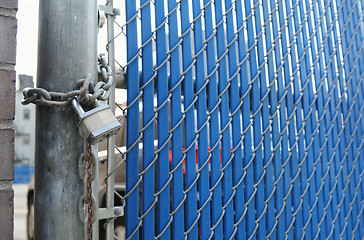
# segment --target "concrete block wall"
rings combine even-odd
[[[15,111],[15,77],[16,77],[14,68],[16,61],[16,45],[17,23],[16,16],[18,0],[0,0],[0,216],[0,238],[6,240],[13,239],[13,219],[14,207],[13,202],[14,194],[12,186],[12,182],[14,175],[14,134],[13,123]]]

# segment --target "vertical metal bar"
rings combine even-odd
[[[139,176],[139,98],[139,72],[138,62],[139,56],[137,26],[137,19],[136,0],[128,0],[126,3],[126,22],[128,22],[126,27],[127,35],[127,59],[128,63],[127,72],[127,104],[128,108],[127,119],[127,150],[128,150],[126,162],[126,193],[128,196],[126,203],[126,237],[134,240],[139,239],[138,219],[139,217],[139,188],[138,184]]]
[[[197,210],[197,183],[195,180],[197,176],[196,173],[196,153],[195,128],[194,87],[193,74],[194,62],[192,57],[191,30],[188,1],[181,1],[181,26],[182,46],[182,64],[183,70],[182,76],[183,80],[184,110],[185,114],[184,131],[184,144],[186,160],[185,171],[186,210],[186,232],[190,232],[185,236],[189,239],[198,239],[198,224],[194,224],[199,216]],[[196,72],[196,77],[200,78],[201,74],[204,74],[200,56],[197,56],[198,66],[199,68]],[[205,202],[204,190],[199,187],[200,205]],[[206,146],[199,145],[198,153],[207,152],[207,143]],[[206,239],[206,232],[202,232],[201,239]],[[207,137],[207,133],[205,132],[205,136],[199,135],[199,143],[201,138]],[[209,187],[207,180],[205,188],[208,192]],[[204,161],[207,157],[199,158],[200,161]],[[197,117],[197,124],[199,124],[199,114]],[[204,99],[198,99],[199,104]],[[199,30],[197,25],[196,33]]]
[[[150,208],[150,210],[143,220],[143,239],[154,239],[155,226],[154,199],[155,173],[154,164],[152,164],[154,157],[154,132],[155,134],[154,125],[154,86],[153,63],[153,47],[151,27],[151,21],[150,2],[147,4],[148,0],[141,0],[139,5],[144,6],[141,10],[141,15],[142,47],[142,85],[141,89],[143,92],[143,122],[142,120],[144,130],[143,135],[143,171],[146,171],[143,176],[143,201],[142,206],[143,216]]]
[[[108,52],[108,63],[112,71],[112,76],[115,80],[115,54],[114,31],[114,24],[115,16],[113,15],[107,14],[107,34],[108,44],[107,48]],[[115,167],[115,136],[111,136],[107,141],[107,175],[112,172]],[[111,174],[107,179],[106,186],[106,207],[109,208],[114,207],[114,184],[115,174]],[[112,85],[110,91],[109,99],[108,100],[108,104],[112,112],[115,113],[115,85]],[[110,221],[106,227],[106,239],[114,239],[114,221]],[[106,5],[113,8],[113,0],[108,0]]]
[[[228,84],[227,80],[228,76],[227,69],[227,63],[226,52],[224,20],[223,16],[222,1],[218,0],[214,2],[215,8],[215,12],[216,32],[217,52],[218,76],[218,88],[220,103],[219,107],[220,119],[220,130],[219,134],[221,138],[221,169],[223,177],[222,178],[223,204],[223,211],[225,212],[223,220],[224,238],[231,238],[234,229],[233,202],[229,200],[232,196],[232,168],[231,164],[232,156],[231,158],[230,131],[229,106]]]
[[[71,107],[57,107],[37,106],[36,128],[35,175],[35,239],[84,239],[84,225],[79,216],[79,205],[84,188],[78,172],[78,159],[83,149],[83,140],[79,134],[79,130],[77,126],[78,119]],[[90,73],[96,82],[97,76],[96,37],[97,33],[97,6],[96,1],[75,1],[41,0],[40,5],[38,59],[37,87],[45,88],[49,91],[56,91],[65,92],[73,90],[76,81]]]
[[[157,86],[157,109],[158,119],[157,124],[158,148],[157,177],[157,198],[158,196],[157,211],[158,218],[157,227],[157,234],[162,240],[169,239],[171,234],[170,223],[170,179],[169,170],[170,166],[169,151],[169,119],[168,90],[167,51],[165,23],[164,9],[164,0],[155,0],[155,15],[156,37],[156,64],[155,71],[157,71],[156,88]]]
[[[210,118],[209,127],[210,144],[211,168],[211,187],[210,191],[212,192],[211,211],[211,228],[213,232],[213,239],[223,239],[223,229],[222,218],[223,214],[222,207],[221,174],[220,145],[219,131],[220,131],[218,115],[218,109],[219,101],[218,96],[216,59],[214,29],[213,26],[212,1],[208,0],[204,0],[205,18],[205,26],[206,52],[207,63],[206,63],[208,85],[208,109]]]

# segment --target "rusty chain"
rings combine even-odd
[[[88,222],[87,220],[88,227],[87,225],[88,231],[88,239],[91,240],[93,239],[92,232],[93,232],[92,227],[92,214],[93,216],[92,209],[92,179],[91,175],[92,169],[92,157],[91,146],[92,145],[88,144],[87,151],[87,197],[88,207],[87,211],[88,215]]]
[[[90,106],[94,104],[95,100],[100,100],[104,101],[107,100],[110,94],[110,88],[114,82],[111,69],[107,64],[106,58],[104,54],[100,54],[98,58],[98,71],[99,81],[94,85],[91,79],[91,74],[87,74],[85,78],[80,79],[75,83],[74,90],[65,93],[59,92],[50,92],[42,88],[25,88],[23,91],[24,99],[20,102],[24,105],[31,103],[38,105],[61,107],[68,105],[75,96],[80,104],[86,106]]]

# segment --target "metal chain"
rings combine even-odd
[[[86,78],[79,79],[76,83],[73,91],[70,91],[66,93],[58,92],[49,92],[42,88],[25,88],[23,91],[24,99],[20,102],[24,105],[31,103],[38,105],[51,106],[62,107],[68,105],[75,96],[80,104],[86,106],[90,106],[94,104],[95,100],[100,100],[104,101],[107,100],[110,94],[110,88],[114,82],[112,75],[112,70],[107,64],[106,58],[104,54],[100,54],[98,58],[98,71],[99,81],[94,84],[91,80],[91,74],[87,74]]]
[[[87,208],[88,216],[88,222],[87,220],[88,226],[88,240],[93,240],[93,239],[92,232],[93,234],[92,225],[92,214],[93,216],[92,209],[92,175],[91,177],[92,171],[92,157],[91,146],[92,145],[88,144],[87,151],[87,196],[88,210]]]

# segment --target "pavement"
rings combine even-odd
[[[13,185],[14,193],[14,240],[27,240],[27,229],[26,225],[27,209],[27,198],[28,184],[15,184]]]

